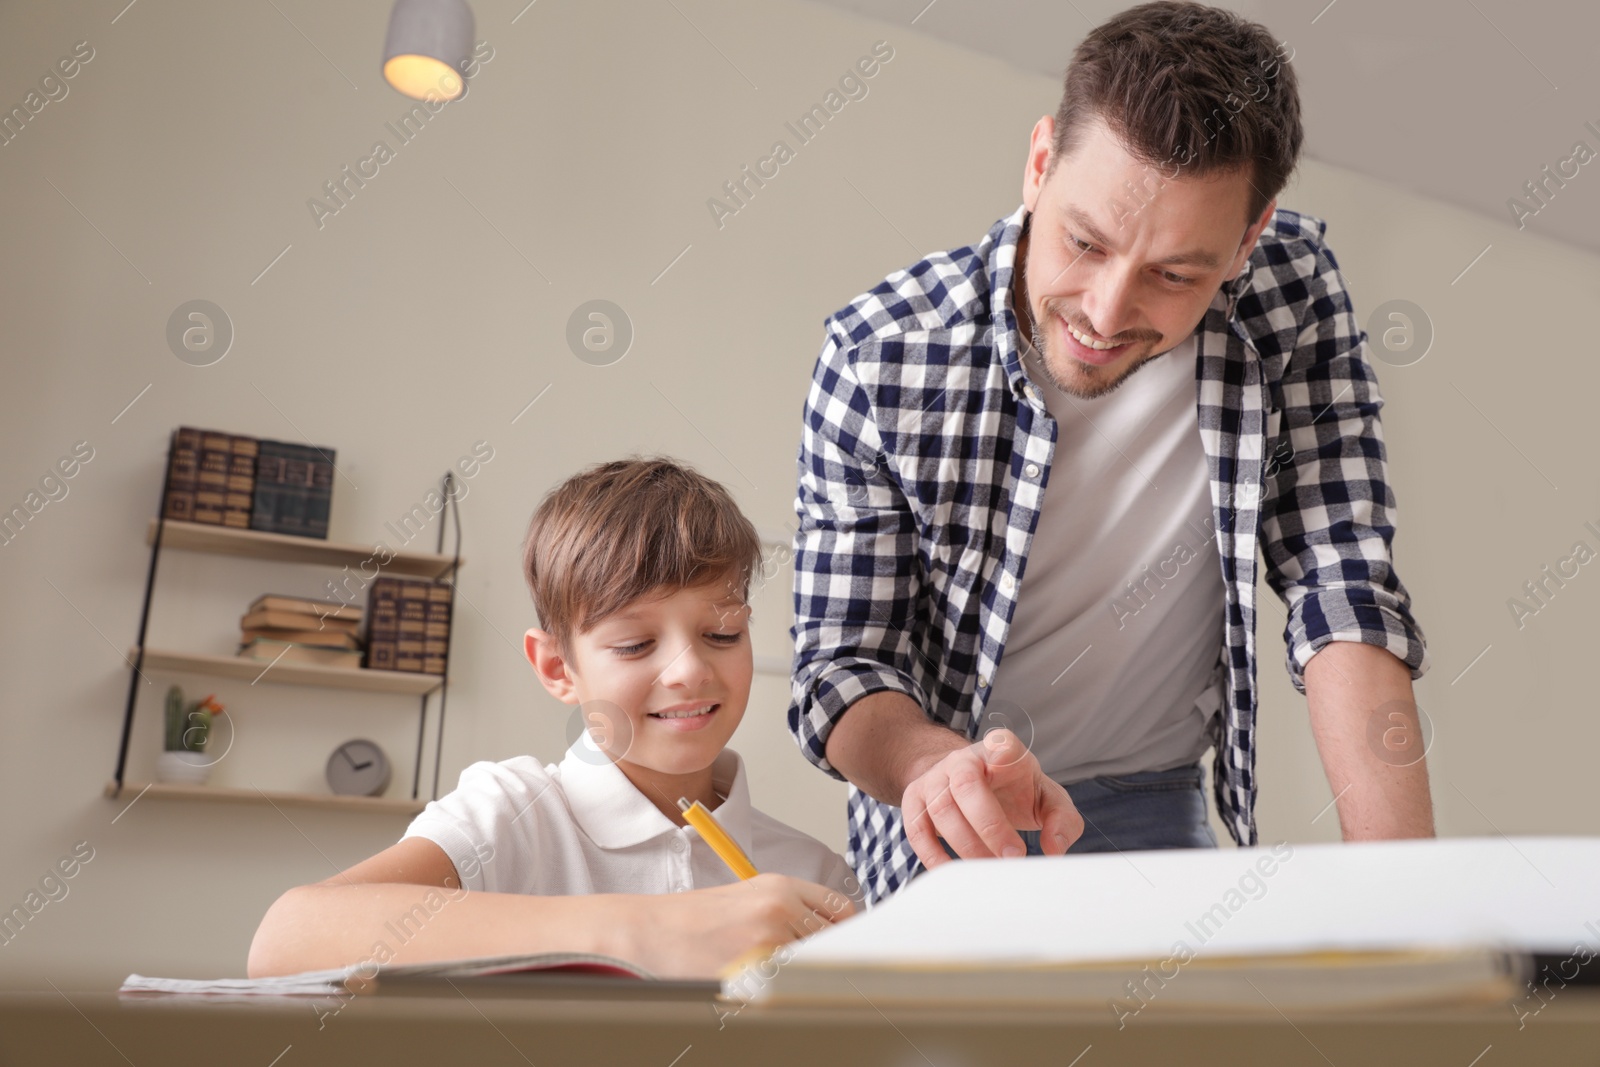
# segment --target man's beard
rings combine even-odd
[[[1033,307],[1024,268],[1022,278],[1023,296],[1030,320],[1031,345],[1035,356],[1033,362],[1053,386],[1062,393],[1078,399],[1094,399],[1108,395],[1119,387],[1135,373],[1153,360],[1158,353],[1153,352],[1127,366],[1117,378],[1103,378],[1095,375],[1106,368],[1096,367],[1068,357],[1069,364],[1076,364],[1087,381],[1068,382],[1063,380],[1052,367],[1051,348],[1045,329]],[[1048,315],[1055,315],[1047,305],[1043,310]]]

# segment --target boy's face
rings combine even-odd
[[[748,604],[730,591],[738,585],[719,578],[703,585],[647,595],[572,637],[564,658],[544,631],[530,629],[525,642],[527,654],[547,688],[562,701],[580,707],[584,725],[593,740],[637,785],[642,777],[696,774],[707,770],[731,738],[745,711],[753,670]]]

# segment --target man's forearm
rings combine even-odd
[[[918,704],[901,692],[885,690],[873,693],[856,701],[834,725],[826,743],[826,756],[830,764],[860,789],[884,803],[899,807],[904,788],[948,753],[972,743],[963,735],[929,719]]]
[[[1344,840],[1432,837],[1434,830],[1429,783],[1409,668],[1387,650],[1371,645],[1336,640],[1324,646],[1307,663],[1304,676],[1312,729],[1331,788],[1335,794]]]

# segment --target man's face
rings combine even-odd
[[[1046,177],[1055,122],[1046,116],[1035,127],[1024,182],[1024,205],[1033,213],[1025,245],[1020,322],[1045,364],[1037,369],[1066,394],[1086,399],[1108,394],[1147,361],[1174,348],[1192,334],[1222,283],[1238,274],[1276,206],[1272,202],[1252,227],[1244,221],[1251,191],[1247,173],[1237,173],[1201,180],[1190,177],[1178,161],[1151,167],[1130,156],[1101,120],[1095,119],[1083,130],[1078,147]]]

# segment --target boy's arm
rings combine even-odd
[[[372,963],[416,963],[472,957],[566,951],[602,953],[630,961],[664,977],[712,977],[727,963],[753,948],[783,944],[851,913],[851,906],[827,888],[781,875],[765,875],[733,885],[662,896],[638,895],[540,896],[463,890],[454,866],[440,847],[425,838],[408,838],[326,881],[290,889],[270,907],[253,940],[246,971],[251,978]]]

